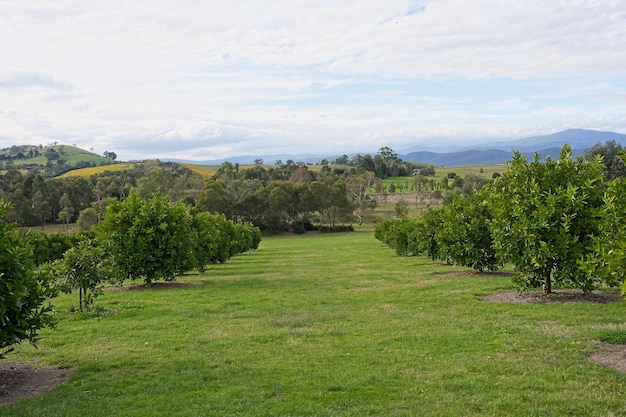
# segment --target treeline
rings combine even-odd
[[[523,155],[516,152],[505,174],[470,195],[464,194],[456,196],[450,204],[429,209],[418,219],[401,218],[384,221],[376,227],[375,236],[395,250],[398,255],[409,256],[423,255],[433,259],[470,267],[478,271],[497,269],[506,263],[511,263],[518,273],[514,281],[520,291],[542,287],[546,293],[550,293],[554,285],[569,288],[578,288],[588,293],[600,285],[623,286],[623,292],[626,296],[626,177],[622,176],[626,153],[612,142],[591,149],[583,158],[573,159],[570,147],[564,146],[558,160],[548,158],[542,163],[537,155],[533,161],[527,161]],[[606,149],[617,149],[609,157]]]

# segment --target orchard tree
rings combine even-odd
[[[599,232],[595,212],[602,204],[603,165],[599,157],[590,162],[579,158],[573,161],[571,148],[566,144],[562,149],[558,160],[547,157],[545,164],[541,162],[538,154],[530,164],[520,152],[515,153],[506,173],[495,181],[489,201],[494,218],[492,225],[495,246],[502,258],[513,263],[520,275],[516,279],[516,284],[523,290],[543,286],[544,293],[551,293],[553,282],[581,289],[586,292],[594,290],[594,280],[581,271],[579,263],[589,252],[592,237]]]
[[[490,227],[492,216],[487,206],[486,193],[478,192],[470,196],[460,195],[455,198],[452,203],[441,209],[441,227],[435,238],[439,248],[439,256],[454,263],[469,267],[481,272],[485,270],[495,270],[500,266],[493,243]]]
[[[33,344],[38,340],[38,333],[40,329],[53,326],[54,322],[51,305],[46,305],[46,300],[56,295],[56,290],[53,285],[53,276],[47,268],[36,269],[32,250],[21,235],[12,230],[11,226],[4,221],[4,215],[10,208],[8,203],[0,200],[0,358],[7,352],[12,350],[15,345],[26,339]]]
[[[149,286],[154,280],[174,281],[176,274],[192,269],[193,261],[193,252],[191,217],[188,207],[181,202],[174,204],[167,197],[156,195],[143,202],[138,194],[133,193],[123,202],[113,201],[108,207],[103,221],[98,230],[98,236],[108,254],[120,268],[122,277],[134,280],[141,279]]]
[[[626,177],[621,176],[608,183],[604,198],[604,204],[599,211],[599,233],[593,237],[592,251],[582,264],[584,269],[587,273],[589,279],[599,279],[610,286],[622,285],[622,294],[626,299]],[[626,163],[626,151],[620,151],[620,159]]]
[[[106,255],[102,247],[97,245],[93,240],[86,240],[80,242],[75,246],[67,250],[64,254],[63,258],[55,263],[57,275],[62,279],[64,290],[67,294],[75,289],[78,289],[79,295],[79,309],[82,313],[92,307],[94,299],[101,293],[101,284],[106,281],[115,282],[118,271],[115,265]]]
[[[378,224],[375,229],[375,238],[386,244],[395,251],[396,255],[401,256],[417,256],[421,252],[417,250],[418,246],[415,241],[417,229],[421,226],[418,221],[402,217],[400,218],[391,218],[383,221]]]

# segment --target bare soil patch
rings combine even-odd
[[[603,344],[601,349],[589,355],[589,359],[594,362],[620,371],[626,373],[626,345],[619,345]]]
[[[0,361],[0,406],[10,405],[22,399],[30,397],[36,396],[57,386],[66,382],[73,369],[63,369],[47,367],[34,367],[22,364],[12,363],[7,363]]]
[[[507,271],[475,271],[469,270],[471,271],[448,272],[435,274],[440,277],[509,277],[514,275],[516,273]],[[445,267],[450,265],[444,264],[438,264]]]
[[[596,293],[584,293],[580,291],[566,290],[556,291],[550,294],[546,294],[541,291],[533,291],[521,293],[515,292],[508,292],[492,294],[482,297],[485,301],[505,303],[550,303],[561,304],[579,302],[583,302],[603,304],[617,302],[624,302],[623,298],[618,294]]]

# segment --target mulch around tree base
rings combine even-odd
[[[555,291],[550,294],[546,294],[542,291],[533,291],[521,293],[515,292],[496,293],[485,296],[483,300],[492,302],[507,303],[550,303],[561,304],[579,302],[596,303],[603,304],[617,302],[624,302],[624,299],[618,294],[612,294],[592,292],[586,294],[580,291],[563,290],[561,291]]]
[[[203,285],[203,281],[179,282],[175,281],[163,282],[153,282],[148,288],[144,283],[127,285],[121,287],[117,286],[113,287],[108,287],[103,290],[107,291],[138,291],[161,290],[190,287]]]
[[[36,396],[57,386],[66,382],[73,369],[63,369],[47,367],[32,367],[27,365],[14,363],[7,363],[0,361],[0,406],[10,405],[22,399],[30,397]]]
[[[534,291],[524,293],[510,292],[493,294],[483,297],[483,300],[492,302],[509,303],[550,303],[559,304],[579,302],[596,303],[602,304],[618,302],[624,302],[624,299],[618,294],[594,293],[585,294],[580,291],[556,291],[551,294],[546,294],[541,291]],[[626,345],[612,345],[604,343],[599,349],[588,356],[588,359],[594,362],[626,373]]]

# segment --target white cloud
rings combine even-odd
[[[174,155],[208,159],[228,154],[302,151],[331,153],[369,150],[388,145],[399,147],[434,138],[510,137],[542,129],[592,127],[623,131],[626,57],[626,2],[613,0],[581,1],[546,1],[447,0],[371,2],[331,0],[309,1],[182,1],[90,2],[63,0],[52,2],[26,0],[0,3],[0,54],[6,67],[0,65],[0,146],[61,140],[102,151],[109,150],[126,159]]]

